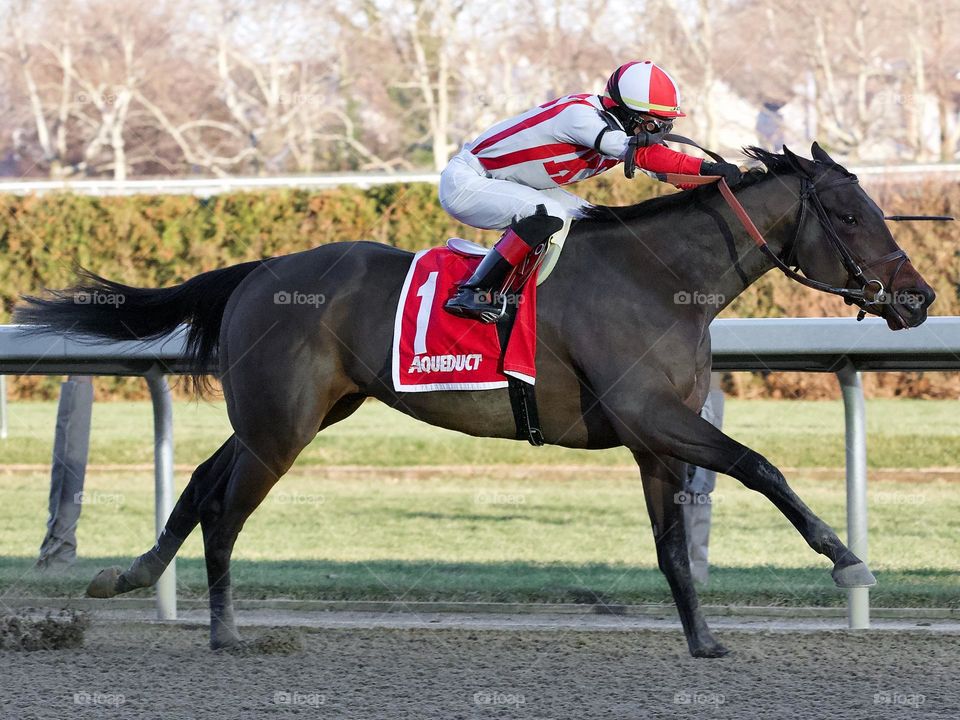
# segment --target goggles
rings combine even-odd
[[[649,117],[638,117],[636,121],[638,126],[645,132],[652,134],[661,133],[669,133],[673,127],[673,120],[660,119]]]

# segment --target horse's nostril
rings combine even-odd
[[[932,304],[936,296],[932,289],[915,287],[917,288],[907,288],[897,291],[895,295],[895,302],[913,314],[917,314],[923,311]]]
[[[925,301],[924,296],[918,293],[905,293],[904,301],[903,304],[907,306],[912,311],[917,312],[923,309]]]

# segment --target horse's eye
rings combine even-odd
[[[852,226],[857,224],[857,219],[854,215],[850,214],[846,214],[841,216],[841,220],[843,224]]]

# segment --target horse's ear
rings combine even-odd
[[[853,176],[848,170],[831,158],[827,152],[821,148],[817,142],[813,142],[811,149],[811,154],[815,161],[841,172],[849,176]]]
[[[800,163],[800,158],[793,154],[785,144],[783,147],[783,155],[787,160],[787,161],[794,170],[798,170],[803,173],[803,167]]]
[[[783,155],[793,169],[806,175],[810,175],[812,168],[808,167],[810,165],[810,161],[804,158],[799,157],[793,154],[785,144],[783,147]]]
[[[826,151],[822,149],[816,141],[813,141],[811,148],[811,155],[814,160],[829,165],[837,165],[837,163],[830,157]]]

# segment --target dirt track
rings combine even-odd
[[[960,718],[960,634],[886,630],[869,633],[719,630],[718,635],[736,654],[714,662],[690,659],[678,630],[633,629],[625,630],[392,628],[248,629],[247,637],[265,639],[266,654],[239,655],[210,653],[205,627],[94,621],[82,650],[0,653],[0,714],[4,718],[248,718],[271,717],[366,718],[735,718]]]

